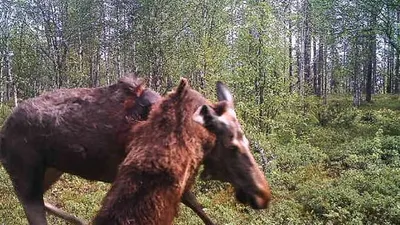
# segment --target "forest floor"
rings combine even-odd
[[[274,119],[274,128],[268,135],[255,128],[245,127],[251,139],[256,139],[265,150],[267,157],[271,160],[265,172],[273,191],[274,201],[269,209],[257,211],[240,204],[235,201],[232,189],[229,185],[216,182],[206,182],[198,181],[194,190],[196,195],[210,217],[219,224],[241,225],[246,224],[400,224],[400,97],[383,95],[374,97],[374,102],[357,108],[352,107],[350,97],[330,97],[328,105],[324,105],[318,100],[310,100],[302,113],[294,109],[287,110]],[[87,220],[94,216],[109,186],[101,182],[91,182],[66,174],[45,195],[46,200],[71,213]],[[27,224],[22,208],[15,195],[9,177],[0,165],[0,225],[11,225]],[[174,224],[202,224],[198,217],[189,209],[182,205]],[[48,215],[49,224],[67,224],[66,222]]]

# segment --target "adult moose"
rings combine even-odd
[[[16,107],[3,126],[0,135],[0,159],[9,174],[19,200],[22,204],[30,225],[42,225],[46,223],[43,194],[64,172],[74,174],[90,180],[97,180],[107,182],[112,182],[116,175],[118,166],[125,157],[126,135],[131,127],[135,125],[137,121],[146,119],[152,105],[161,98],[156,92],[145,88],[139,79],[126,77],[119,80],[119,82],[110,86],[95,88],[61,89],[53,92],[46,93],[38,97],[27,100]],[[188,192],[184,196],[182,201],[191,208],[208,224],[212,224],[192,194]],[[60,210],[46,205],[48,209],[54,213]]]
[[[191,189],[200,165],[204,160],[206,176],[218,175],[233,185],[236,191],[236,196],[239,201],[250,204],[254,209],[262,209],[267,207],[271,199],[271,193],[267,182],[263,174],[259,169],[249,149],[249,144],[241,128],[234,111],[232,95],[222,83],[217,83],[218,103],[212,104],[200,94],[189,87],[186,79],[182,79],[177,89],[155,104],[146,121],[141,122],[132,128],[130,135],[131,143],[128,147],[128,155],[120,166],[117,176],[105,198],[102,207],[93,221],[93,225],[171,225],[176,214],[180,199],[186,191]],[[209,169],[219,171],[217,175]]]

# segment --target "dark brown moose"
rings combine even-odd
[[[126,136],[131,128],[137,121],[146,119],[152,104],[161,98],[157,93],[144,87],[139,79],[126,77],[120,79],[118,83],[109,86],[96,88],[62,89],[44,94],[38,97],[26,100],[16,107],[3,126],[0,135],[0,160],[12,179],[13,185],[19,200],[22,204],[30,225],[46,225],[43,197],[44,192],[59,179],[63,172],[74,174],[90,180],[97,180],[107,182],[112,182],[116,175],[118,166],[125,157]],[[203,211],[192,194],[188,192],[184,196],[182,201],[196,212],[203,219],[206,224],[213,224]],[[47,211],[60,214],[64,212],[46,203]],[[82,223],[84,222],[68,214],[61,215],[75,223]]]
[[[249,149],[249,144],[241,129],[234,110],[232,95],[222,83],[217,83],[218,103],[212,104],[200,94],[189,87],[186,79],[182,79],[177,89],[155,104],[147,120],[133,127],[130,136],[131,143],[128,147],[129,153],[119,168],[117,176],[105,198],[102,207],[93,221],[93,225],[171,225],[176,214],[181,197],[193,184],[200,165],[204,159],[206,176],[210,176],[215,179],[210,169],[218,171],[218,178],[229,182],[234,186],[238,200],[251,206],[256,209],[262,209],[267,207],[271,199],[271,193],[267,182],[263,174],[259,169]]]

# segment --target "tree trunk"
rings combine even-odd
[[[297,70],[297,85],[298,91],[300,95],[303,95],[303,77],[304,73],[303,62],[303,58],[304,54],[302,54],[302,47],[303,37],[302,33],[299,33],[297,39],[296,48],[296,52]]]
[[[387,72],[386,93],[391,94],[392,92],[392,84],[393,72],[392,68],[393,62],[392,51],[393,51],[391,46],[389,45],[388,49],[389,53],[388,52],[387,68]]]
[[[323,86],[324,68],[324,46],[322,42],[322,40],[319,40],[318,46],[319,45],[318,49],[317,66],[316,64],[317,70],[316,68],[317,90],[317,96],[321,96],[322,94]]]
[[[367,39],[368,47],[368,52],[367,57],[368,55],[368,60],[366,82],[366,101],[371,103],[372,99],[372,94],[375,87],[375,83],[373,83],[373,78],[375,73],[374,69],[376,68],[376,37],[375,33],[376,21],[376,16],[374,12],[372,12],[370,26],[371,31]]]
[[[330,85],[328,85],[329,80],[330,81],[332,81],[332,71],[333,65],[332,66],[330,74],[330,77],[331,79],[328,79],[328,74],[327,67],[328,69],[327,62],[327,51],[328,51],[326,47],[324,48],[322,44],[321,48],[323,49],[322,52],[323,52],[321,68],[323,80],[323,86],[324,100],[324,104],[327,104],[327,100],[328,86],[330,93],[332,90]]]
[[[5,65],[4,54],[2,50],[0,53],[0,103],[3,103],[4,101],[4,84],[5,86],[4,82],[5,78],[4,80],[4,73]]]
[[[396,48],[395,51],[395,67],[394,82],[393,86],[394,90],[395,95],[396,94],[400,93],[400,75],[399,71],[400,67],[400,49],[398,48]],[[399,25],[400,21],[400,9],[397,9],[396,16],[397,19],[396,20]]]
[[[78,68],[79,74],[83,74],[83,66],[84,68],[83,59],[83,48],[82,37],[82,33],[80,29],[79,28],[78,41],[79,45],[78,50],[79,61],[78,64],[79,62]]]
[[[314,36],[312,39],[312,50],[313,54],[312,61],[312,69],[313,73],[312,82],[312,88],[314,95],[317,95],[318,97],[317,91],[318,93],[317,86],[317,58],[316,39]]]
[[[358,76],[360,70],[359,67],[359,53],[358,38],[357,38],[354,44],[354,53],[353,72],[353,105],[358,107],[361,103],[361,86],[360,82],[359,75]]]
[[[369,52],[368,57],[367,65],[366,82],[366,100],[367,102],[371,102],[372,100],[372,77],[373,71],[372,73],[373,67],[373,60],[372,53],[373,55],[372,44],[373,43],[369,43],[368,52]],[[371,40],[369,41],[371,42]]]
[[[12,88],[11,87],[12,78],[11,73],[11,68],[10,55],[8,47],[8,45],[5,52],[5,66],[6,82],[5,99],[7,102],[10,101]]]
[[[94,67],[93,63],[94,65],[93,58],[94,58],[93,53],[91,53],[89,59],[89,80],[87,81],[89,86],[92,87],[93,82],[91,81],[93,81],[94,71]]]
[[[99,85],[99,81],[100,65],[100,45],[97,45],[95,50],[96,52],[93,57],[94,57],[93,64],[94,62],[93,69],[93,74],[91,82],[91,86],[93,87],[97,87]]]
[[[290,93],[293,93],[293,59],[293,54],[292,56],[293,51],[293,47],[292,32],[292,22],[290,18],[288,23],[289,29],[288,27],[289,31],[289,89]]]
[[[105,51],[104,55],[105,53],[105,70],[106,84],[109,85],[111,84],[110,73],[110,67],[109,63],[110,65],[109,58],[110,56],[109,47],[106,47]]]
[[[17,101],[17,88],[16,84],[15,79],[13,76],[12,69],[12,53],[8,48],[8,46],[7,45],[6,60],[7,79],[7,101],[10,101],[12,96],[13,103],[14,101],[14,106],[17,106],[18,102]]]
[[[117,78],[120,78],[122,75],[121,57],[120,52],[120,47],[117,47],[116,67],[116,74]]]
[[[373,50],[372,61],[373,65],[372,66],[372,91],[371,89],[372,94],[375,94],[376,90],[375,84],[376,86],[377,84],[377,52],[377,48],[376,37],[374,33],[373,47],[372,52]]]
[[[394,85],[393,89],[394,87],[394,93],[396,94],[400,93],[400,76],[399,72],[400,66],[400,60],[399,53],[400,52],[396,51],[396,60],[395,67],[394,82],[393,87]]]
[[[310,91],[312,87],[311,76],[312,78],[311,69],[311,21],[310,14],[311,16],[310,8],[310,4],[308,0],[306,0],[304,4],[305,4],[304,9],[305,13],[304,36],[304,85],[306,96]]]

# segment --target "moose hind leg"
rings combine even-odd
[[[42,166],[39,166],[35,168],[29,167],[23,164],[17,165],[18,169],[14,168],[11,171],[10,176],[12,179],[14,188],[16,192],[18,198],[23,206],[26,216],[30,225],[46,225],[47,223],[45,215],[43,197],[43,182],[44,170]]]

